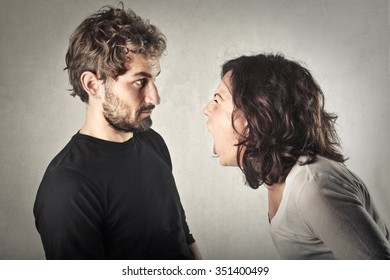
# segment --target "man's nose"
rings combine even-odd
[[[151,83],[147,88],[145,94],[145,101],[146,103],[150,103],[154,105],[159,105],[160,103],[160,98],[157,87],[156,86],[153,82],[152,85]]]

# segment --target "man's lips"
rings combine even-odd
[[[152,112],[155,107],[155,105],[152,105],[143,107],[139,110],[139,114],[145,114],[149,115],[153,113]]]

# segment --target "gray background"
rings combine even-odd
[[[242,176],[237,168],[222,168],[212,156],[212,139],[206,128],[202,109],[211,97],[219,81],[220,66],[226,60],[242,54],[265,52],[282,52],[288,57],[305,63],[321,85],[326,96],[326,108],[339,115],[338,130],[342,139],[345,154],[350,157],[346,164],[364,179],[386,223],[390,226],[390,193],[388,180],[390,158],[388,121],[390,117],[389,82],[389,2],[384,0],[284,1],[232,1],[187,0],[141,1],[124,1],[126,9],[130,7],[143,17],[148,18],[164,32],[168,39],[168,53],[162,60],[162,72],[158,80],[162,103],[154,112],[154,128],[164,136],[171,152],[177,184],[191,229],[205,258],[210,259],[278,259],[268,231],[266,193],[264,186],[255,191],[244,185]],[[85,114],[85,105],[78,99],[72,98],[66,90],[69,86],[64,60],[70,34],[82,20],[105,4],[116,5],[117,1],[33,0],[12,1],[0,0],[0,7],[0,129],[1,133],[0,154],[0,259],[43,259],[44,255],[39,236],[34,225],[32,208],[38,186],[48,163],[82,125]]]

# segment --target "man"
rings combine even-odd
[[[166,47],[165,37],[155,26],[137,16],[133,11],[121,8],[103,7],[100,11],[84,20],[71,36],[66,61],[73,96],[78,96],[87,106],[86,121],[79,131],[49,165],[39,188],[34,207],[35,220],[48,259],[186,259],[201,258],[196,244],[189,231],[172,173],[172,166],[168,150],[162,137],[150,128],[152,110],[161,102],[155,82],[160,72],[159,60]]]

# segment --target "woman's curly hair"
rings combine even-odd
[[[252,56],[244,56],[228,61],[223,65],[221,74],[222,78],[227,72],[231,71],[231,78],[233,101],[235,108],[232,115],[232,123],[234,128],[235,115],[238,111],[243,114],[248,123],[243,131],[235,131],[241,135],[237,156],[237,160],[249,186],[256,189],[263,183],[270,185],[284,181],[292,167],[302,155],[307,156],[307,161],[300,164],[309,164],[315,161],[316,155],[320,155],[339,162],[345,162],[343,155],[338,151],[339,139],[334,126],[337,116],[326,112],[324,108],[324,96],[319,86],[312,76],[309,71],[296,62],[285,59],[282,55],[262,54]]]
[[[122,8],[114,8],[110,6],[104,6],[96,13],[85,19],[76,29],[71,36],[68,50],[66,56],[66,70],[68,70],[69,80],[72,87],[72,96],[78,95],[83,102],[88,102],[88,95],[84,90],[80,81],[81,74],[85,71],[90,71],[94,73],[105,82],[109,78],[115,79],[127,71],[126,62],[129,58],[129,52],[143,54],[149,57],[160,57],[166,49],[166,39],[156,26],[152,25],[148,20],[144,20],[131,10],[124,10],[122,3]],[[130,43],[131,48],[128,47]]]

